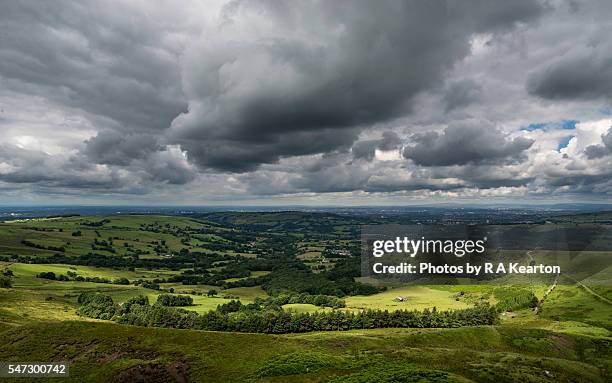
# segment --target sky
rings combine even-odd
[[[611,202],[612,189],[612,1],[517,0],[513,1],[281,1],[0,1],[0,204],[252,204],[375,205],[385,204]]]

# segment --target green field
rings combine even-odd
[[[585,253],[574,259],[582,263],[588,258],[597,270],[579,283],[559,285],[545,298],[549,284],[528,284],[520,278],[508,279],[505,286],[457,279],[453,285],[414,285],[356,277],[352,280],[377,287],[374,293],[341,296],[344,307],[334,309],[309,303],[284,303],[282,310],[293,313],[417,310],[462,310],[484,302],[494,306],[521,294],[532,294],[541,301],[538,314],[526,307],[500,312],[499,325],[455,328],[386,328],[279,335],[217,332],[128,326],[78,315],[78,295],[84,292],[98,292],[109,295],[119,305],[142,294],[154,305],[160,294],[179,294],[191,297],[194,305],[182,307],[201,315],[235,299],[248,306],[292,291],[283,291],[294,282],[305,291],[325,285],[321,275],[321,253],[337,254],[339,249],[356,245],[348,235],[353,223],[333,216],[317,228],[317,219],[301,214],[280,213],[285,221],[274,220],[274,215],[231,215],[215,213],[202,218],[147,216],[70,217],[0,223],[0,268],[12,286],[0,288],[0,361],[69,361],[71,382],[166,382],[201,381],[304,382],[513,382],[609,382],[612,365],[612,311],[609,267],[604,267],[610,254],[601,252]],[[286,278],[265,261],[278,258],[303,263],[306,270]],[[42,272],[68,277],[64,280],[40,278]],[[339,257],[324,267],[331,270],[343,259]],[[189,277],[203,275],[209,279],[189,281]],[[567,275],[567,283],[581,275]],[[101,265],[89,264],[96,258]],[[546,253],[535,251],[536,258]]]

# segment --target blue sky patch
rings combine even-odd
[[[542,130],[544,131],[556,129],[568,130],[572,130],[576,128],[576,124],[580,122],[577,120],[563,120],[559,122],[539,123],[535,123],[529,124],[526,128],[522,129],[528,131]]]
[[[562,149],[567,147],[571,139],[575,137],[576,136],[571,135],[569,136],[563,137],[560,141],[558,146],[557,151],[559,151]]]

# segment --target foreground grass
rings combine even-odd
[[[340,382],[358,382],[375,375],[378,381],[417,381],[413,380],[396,380],[403,376],[420,377],[427,381],[473,381],[488,382],[523,381],[537,382],[554,381],[576,381],[605,382],[609,378],[612,356],[610,338],[572,335],[547,330],[518,328],[507,326],[450,329],[386,329],[276,336],[260,334],[243,334],[131,327],[99,322],[64,321],[32,323],[17,327],[0,327],[0,361],[68,361],[70,365],[70,381],[78,382],[199,381],[213,382],[242,381],[265,382],[323,382],[332,380]]]

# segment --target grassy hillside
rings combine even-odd
[[[562,283],[546,295],[551,283],[530,284],[528,278],[506,277],[504,285],[460,279],[444,285],[433,278],[428,286],[360,278],[357,231],[360,220],[336,215],[286,212],[280,213],[213,213],[191,218],[138,215],[38,219],[0,223],[0,276],[11,285],[0,288],[0,361],[69,361],[71,381],[80,382],[240,382],[512,382],[610,382],[612,331],[612,300],[610,253],[605,251],[561,252],[561,258],[580,265],[583,272],[562,276]],[[77,315],[77,297],[84,292],[106,293],[119,305],[141,294],[154,304],[160,294],[178,294],[191,296],[194,304],[183,308],[203,314],[235,299],[246,305],[284,295],[327,296],[342,300],[344,306],[317,306],[294,300],[275,309],[296,313],[375,310],[460,310],[485,302],[501,308],[499,325],[445,329],[381,329],[278,335],[215,332],[127,326]],[[507,250],[510,256],[544,259],[547,250]],[[532,229],[514,226],[501,228],[521,233]],[[540,300],[537,315],[529,304]],[[53,272],[55,280],[40,276]],[[341,284],[346,290],[328,290]],[[533,225],[533,230],[548,229]]]
[[[545,330],[515,328],[507,326],[437,330],[390,329],[340,333],[321,333],[281,336],[141,328],[104,323],[90,323],[66,321],[39,323],[5,329],[0,340],[0,359],[7,361],[39,360],[70,361],[70,381],[106,382],[197,381],[217,382],[240,381],[267,382],[364,382],[373,377],[378,381],[498,382],[519,380],[532,382],[569,381],[606,382],[604,371],[611,368],[612,353],[608,339],[557,333]]]

